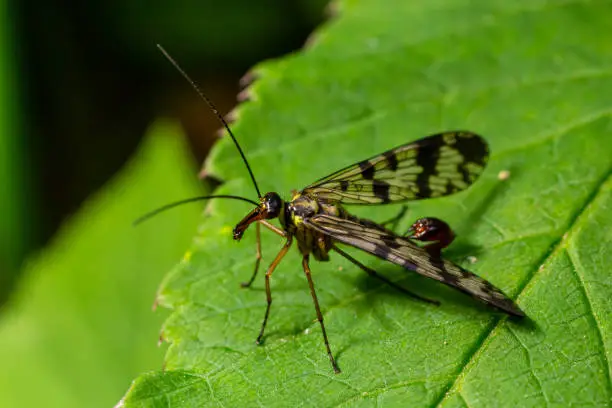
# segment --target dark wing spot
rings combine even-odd
[[[463,160],[458,169],[462,176],[463,181],[467,184],[473,183],[473,176],[466,166],[470,163],[473,163],[481,166],[485,165],[488,158],[488,147],[485,141],[480,137],[474,134],[468,133],[458,135],[458,141],[454,146],[462,156]]]
[[[445,270],[446,273],[442,275],[443,282],[454,287],[459,287],[460,285],[459,280],[460,282],[460,278],[454,274],[450,273],[449,272]]]
[[[340,187],[342,191],[347,191],[349,186],[349,182],[346,180],[340,180]]]
[[[448,180],[447,184],[446,185],[445,191],[445,195],[449,195],[456,191],[453,184],[451,180]],[[464,180],[465,182],[465,177]]]
[[[365,160],[363,161],[358,163],[359,166],[361,170],[361,174],[365,180],[372,180],[374,175],[374,168],[372,164],[369,160]]]
[[[381,199],[383,203],[386,203],[390,201],[389,192],[390,186],[387,182],[383,181],[376,180],[374,181],[373,182],[373,190],[374,194],[377,198]]]
[[[389,235],[383,235],[380,237],[384,244],[390,248],[394,249],[398,249],[402,246],[393,236]]]
[[[384,259],[389,259],[389,256],[390,252],[389,247],[380,245],[375,245],[374,254]]]
[[[384,153],[383,154],[387,162],[389,169],[393,171],[396,171],[398,167],[398,162],[396,154],[392,151],[388,151]]]
[[[468,170],[465,165],[467,163],[464,163],[460,165],[458,169],[461,174],[462,178],[463,181],[467,184],[471,184],[472,182],[472,178],[471,174]]]
[[[439,255],[435,255],[431,253],[428,252],[427,261],[433,266],[437,269],[443,272],[446,276],[451,277],[453,277],[453,274],[449,272],[446,268],[442,259]]]
[[[426,198],[431,196],[432,191],[429,184],[430,177],[436,173],[436,167],[440,153],[440,143],[431,143],[419,147],[416,158],[417,165],[422,167],[422,172],[418,174],[416,182],[418,189],[418,196],[421,198]]]
[[[402,259],[402,261],[401,266],[402,266],[407,269],[410,270],[416,271],[417,269],[417,265],[406,258],[404,259]]]
[[[464,162],[469,162],[484,166],[488,157],[488,147],[485,141],[479,136],[471,134],[461,134],[457,142],[454,146],[460,153],[463,156]]]

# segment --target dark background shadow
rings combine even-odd
[[[323,19],[326,0],[304,1],[264,0],[253,2],[248,0],[200,1],[195,0],[134,2],[90,0],[24,0],[9,3],[7,37],[13,60],[9,59],[15,84],[14,107],[20,131],[6,140],[15,146],[16,164],[11,169],[11,177],[20,181],[16,191],[0,198],[20,209],[17,215],[16,230],[10,234],[11,249],[0,250],[0,304],[10,290],[20,266],[27,254],[43,246],[67,217],[79,208],[83,200],[108,180],[134,152],[148,126],[159,116],[176,118],[181,121],[197,162],[204,160],[220,126],[187,83],[183,80],[156,49],[156,43],[162,43],[180,62],[225,115],[235,105],[241,77],[257,62],[282,55],[301,48],[310,33]]]

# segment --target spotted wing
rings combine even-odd
[[[488,158],[488,146],[482,137],[468,131],[453,131],[433,135],[390,150],[381,154],[347,167],[319,180],[305,188],[301,193],[308,194],[333,202],[340,202],[348,204],[379,204],[436,197],[452,194],[466,188],[475,181],[482,172]]]
[[[432,278],[466,293],[511,315],[524,316],[524,314],[515,303],[489,282],[451,262],[432,255],[406,238],[401,237],[370,221],[354,218],[350,220],[321,214],[303,220],[306,226],[325,234],[337,241],[365,251],[378,257],[396,264],[427,277]]]

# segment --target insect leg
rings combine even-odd
[[[262,258],[261,253],[260,223],[269,229],[274,232],[283,237],[286,237],[286,233],[282,230],[273,225],[266,221],[261,220],[256,223],[256,260],[255,264],[254,271],[249,281],[241,283],[241,287],[250,287],[257,275],[261,259]]]
[[[256,340],[256,344],[261,344],[265,328],[268,318],[272,301],[270,286],[270,277],[276,267],[282,259],[286,254],[292,243],[292,236],[288,234],[286,242],[277,255],[274,260],[269,266],[265,276],[265,285],[266,293],[267,305],[265,313],[260,332]]]
[[[423,246],[430,254],[439,258],[441,250],[449,245],[455,238],[453,231],[448,224],[440,219],[429,217],[416,220],[405,235],[412,239],[427,243]]]
[[[409,208],[405,205],[402,205],[401,209],[400,209],[399,213],[392,218],[381,223],[379,224],[386,228],[388,224],[391,224],[390,230],[394,232],[397,227],[398,222],[403,218]]]
[[[302,260],[302,264],[305,274],[307,278],[310,290],[314,303],[317,316],[317,320],[319,321],[322,331],[324,341],[331,364],[336,374],[340,373],[341,371],[336,362],[331,351],[323,320],[313,282],[311,276],[311,272],[309,266],[309,256],[305,255]]]
[[[287,233],[283,230],[275,226],[267,221],[263,220],[259,220],[258,222],[277,234],[282,237],[287,237]]]
[[[241,287],[250,287],[257,275],[260,263],[262,257],[261,252],[261,236],[260,231],[261,229],[258,221],[256,224],[256,258],[254,270],[252,275],[248,282],[241,282]]]
[[[426,298],[419,295],[413,293],[389,280],[375,271],[369,268],[339,248],[335,244],[331,248],[355,265],[359,267],[371,276],[378,279],[399,291],[415,299],[423,301],[427,303],[438,305],[441,303],[438,301]]]

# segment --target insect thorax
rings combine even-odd
[[[296,238],[300,252],[304,255],[312,253],[316,260],[323,261],[329,260],[328,253],[332,245],[332,241],[330,237],[305,226],[303,220],[318,214],[326,214],[344,218],[347,216],[346,211],[339,205],[320,200],[312,196],[296,193],[291,201],[286,204],[284,210],[284,216],[280,217],[281,223],[287,232]]]

